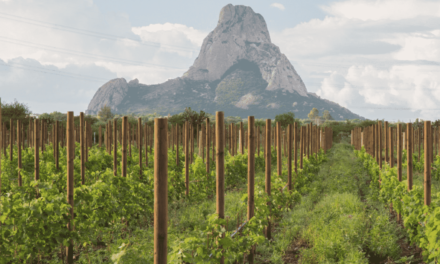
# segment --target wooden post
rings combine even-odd
[[[1,194],[1,177],[2,173],[1,166],[2,153],[4,146],[5,142],[4,141],[4,136],[5,132],[3,128],[2,117],[2,108],[1,97],[0,99],[0,196]]]
[[[35,119],[34,122],[34,146],[34,177],[35,181],[38,181],[40,179],[39,172],[39,143],[40,139],[39,132],[39,123],[37,119]],[[37,192],[37,197],[38,199],[39,195]]]
[[[1,194],[1,177],[2,173],[1,166],[2,152],[4,147],[5,141],[4,143],[4,138],[5,130],[2,128],[4,127],[2,121],[2,108],[1,97],[0,100],[0,196]]]
[[[194,145],[194,127],[190,122],[189,127],[190,144],[190,161],[191,165],[193,163]]]
[[[257,129],[257,146],[258,152],[257,150],[258,154],[258,158],[260,155],[260,126],[258,126]]]
[[[244,137],[244,133],[243,122],[240,122],[240,154],[244,155],[244,141],[245,143]]]
[[[379,166],[381,170],[382,168],[382,124],[380,120],[378,123],[378,154]]]
[[[306,140],[306,126],[302,126],[301,129],[301,140],[300,145],[301,143],[300,158],[300,168],[303,169],[303,159],[306,153],[305,154]]]
[[[180,125],[176,124],[176,144],[177,142],[176,147],[176,164],[178,167],[179,163],[179,136],[178,138],[179,134],[179,126]]]
[[[145,134],[146,132],[145,141],[145,164],[147,168],[148,166],[148,126],[146,122],[145,127]]]
[[[58,141],[59,143],[59,137],[58,139],[59,133],[58,128],[59,126],[58,121],[55,121],[55,128],[54,139],[55,137],[54,143],[55,141],[54,145],[55,157],[56,169],[58,172],[59,168],[59,146]]]
[[[138,118],[137,137],[137,143],[139,159],[139,164],[140,168],[139,173],[141,179],[142,177],[142,119],[140,118]]]
[[[397,175],[399,182],[402,181],[402,130],[401,132],[402,128],[401,123],[398,123],[397,126]],[[400,223],[401,221],[401,213],[397,214],[397,222]]]
[[[428,206],[430,205],[431,201],[431,181],[430,160],[430,152],[429,152],[431,141],[431,134],[430,136],[431,128],[431,122],[429,121],[424,121],[424,204]]]
[[[128,131],[130,128],[128,122],[128,118],[127,116],[123,116],[122,121],[122,152],[121,171],[121,175],[122,177],[126,177],[127,165],[127,141],[129,138]],[[130,146],[131,148],[131,143]]]
[[[297,167],[298,150],[297,145],[298,147],[298,137],[299,139],[297,123],[296,121],[294,124],[294,138],[293,142],[294,142],[293,146],[294,150],[294,164],[295,176],[297,176]],[[294,185],[294,183],[292,186],[293,189]]]
[[[154,156],[154,264],[166,264],[168,251],[167,242],[168,214],[168,151],[167,134],[168,126],[166,118],[155,118],[154,133],[154,147],[155,151]],[[128,117],[124,117],[125,123]]]
[[[99,126],[99,138],[98,136],[99,144],[99,148],[103,147],[102,146],[102,128],[103,127]]]
[[[267,151],[266,150],[265,165],[265,192],[269,195],[271,195],[271,150],[270,152],[271,146],[271,128],[272,130],[271,123],[271,119],[266,119],[266,141],[265,143]],[[265,234],[267,239],[271,239],[271,225],[269,221],[268,225],[265,229]]]
[[[10,130],[9,128],[10,133],[8,134],[10,134],[9,138],[10,138],[10,155],[9,157],[11,162],[13,159],[13,148],[14,140],[13,125],[13,121],[14,120],[10,119]]]
[[[209,157],[210,139],[210,125],[209,118],[207,118],[206,121],[206,171],[208,176],[209,170],[209,161],[210,163]]]
[[[254,116],[249,116],[248,119],[248,146],[247,144],[248,150],[248,195],[247,218],[248,222],[254,215],[254,191],[255,169],[255,157],[254,153],[255,145]],[[254,261],[254,248],[252,248],[248,257],[248,262],[252,264]]]
[[[74,192],[74,155],[73,157],[74,151],[74,141],[73,134],[74,122],[73,112],[68,112],[67,115],[67,202],[71,207],[69,210],[70,220],[67,225],[68,231],[73,231],[74,207],[74,202],[73,198]],[[66,248],[66,262],[69,264],[73,264],[73,243],[71,239],[69,244]],[[38,132],[35,133],[38,135]],[[38,141],[36,137],[36,141]],[[37,147],[38,143],[36,143]]]
[[[82,112],[80,112],[80,158],[81,166],[80,164],[81,170],[81,182],[83,186],[85,183],[85,149],[84,128],[84,113]]]
[[[225,215],[225,207],[224,202],[225,200],[224,195],[225,191],[224,182],[224,113],[218,110],[216,113],[216,172],[216,211],[220,219],[224,219]],[[223,264],[224,262],[223,256],[219,263]]]
[[[421,129],[419,126],[418,131],[417,135],[418,133],[418,160],[420,163],[421,149]]]
[[[22,187],[22,180],[21,171],[22,167],[21,152],[21,140],[20,133],[21,127],[20,120],[17,120],[17,143],[18,167],[18,186]]]
[[[277,141],[276,146],[277,144],[277,172],[281,177],[282,171],[282,163],[281,148],[282,150],[281,141],[281,126],[280,122],[276,122],[276,133],[277,133],[276,137]]]
[[[390,157],[390,167],[393,168],[394,166],[394,148],[393,141],[394,143],[393,134],[393,127],[389,127],[389,143],[390,155],[389,159]]]
[[[84,133],[84,163],[88,162],[88,145],[89,145],[88,143],[90,136],[88,132],[88,127],[89,125],[87,121],[85,121],[84,124],[84,131],[81,133]]]
[[[413,132],[412,123],[407,123],[407,129],[406,133],[407,141],[407,184],[408,188],[407,189],[408,191],[412,190],[413,180],[412,173],[413,159],[412,161],[413,144],[412,146],[413,138]]]
[[[190,161],[189,152],[190,154],[189,147],[189,123],[190,122],[186,121],[185,126],[185,180],[186,192],[186,196],[190,195],[189,194],[189,167]]]
[[[117,176],[117,140],[117,118],[113,119],[113,155],[113,175],[116,176]]]
[[[292,124],[288,124],[287,131],[287,156],[288,162],[287,160],[288,174],[288,190],[291,191],[292,189]]]
[[[389,160],[388,151],[389,153],[388,149],[389,143],[388,144],[389,139],[388,130],[388,123],[386,120],[384,123],[384,128],[385,134],[384,132],[385,142],[385,161],[389,163],[390,163]]]

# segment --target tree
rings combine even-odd
[[[98,113],[98,118],[101,120],[106,121],[113,118],[114,116],[115,115],[111,112],[111,108],[109,106],[105,105],[100,109],[100,111]]]
[[[328,110],[324,110],[322,118],[323,117],[326,121],[329,120],[334,120],[329,111]]]
[[[183,115],[181,112],[180,114],[176,114],[169,117],[168,120],[169,123],[174,125],[176,124],[181,125],[183,124],[185,120]]]
[[[182,114],[185,121],[189,121],[194,127],[196,127],[204,122],[208,116],[207,116],[205,112],[201,110],[200,113],[198,113],[190,108],[188,106]]]
[[[295,116],[293,112],[287,112],[282,114],[276,115],[275,119],[275,123],[280,121],[281,127],[286,128],[288,124],[293,124],[295,121],[294,115]]]
[[[2,117],[4,122],[6,122],[7,129],[9,129],[9,120],[13,119],[14,125],[15,126],[16,125],[16,121],[19,120],[23,122],[28,118],[31,113],[32,113],[27,105],[23,103],[19,103],[15,98],[13,103],[3,103],[1,104],[2,110]]]
[[[317,108],[313,108],[308,115],[308,118],[312,120],[318,117],[319,117],[319,112]]]

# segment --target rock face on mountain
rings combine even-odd
[[[197,111],[201,110],[213,114],[217,111],[224,111],[226,116],[240,116],[244,118],[252,114],[257,118],[272,118],[277,114],[289,111],[295,112],[296,117],[305,118],[314,106],[320,111],[329,110],[334,119],[344,119],[363,118],[336,104],[307,92],[305,85],[289,61],[276,45],[272,44],[264,18],[249,7],[230,4],[222,8],[217,26],[204,40],[200,53],[194,63],[182,77],[175,78],[161,84],[153,85],[142,84],[136,79],[129,82],[122,78],[112,80],[100,87],[90,103],[86,113],[95,115],[105,105],[110,106],[115,113],[158,113],[166,115],[182,112],[186,106]]]

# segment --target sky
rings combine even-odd
[[[96,91],[109,80],[116,78],[124,78],[128,81],[137,78],[143,84],[156,84],[181,76],[191,66],[198,55],[203,39],[216,27],[221,7],[230,3],[250,6],[256,13],[260,13],[266,21],[272,41],[287,57],[303,80],[308,91],[335,102],[368,119],[380,119],[409,122],[419,118],[433,121],[440,118],[440,1],[414,0],[330,0],[306,1],[293,0],[285,1],[212,1],[190,0],[181,1],[101,0],[0,0],[0,97],[3,102],[19,101],[27,104],[33,113],[74,111],[75,115],[86,110]]]

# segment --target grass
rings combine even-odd
[[[369,197],[368,182],[369,178],[361,163],[356,160],[351,146],[343,142],[339,144],[335,144],[329,153],[329,160],[321,165],[321,169],[316,178],[311,184],[311,190],[292,211],[286,213],[276,229],[274,239],[258,246],[259,257],[257,263],[377,263],[387,258],[396,260],[400,258],[401,251],[398,241],[403,238],[396,223],[391,221],[389,211]]]

